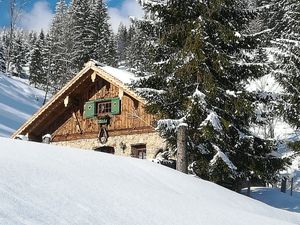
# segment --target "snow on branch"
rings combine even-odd
[[[196,101],[205,107],[207,104],[205,100],[206,95],[203,93],[202,93],[197,87],[195,91],[192,96],[192,97],[195,103],[195,101]]]
[[[279,38],[280,39],[276,39],[276,41],[281,42],[283,42],[293,44],[296,46],[299,46],[300,41],[296,40],[289,39]]]
[[[218,159],[220,158],[228,167],[230,170],[235,171],[237,170],[237,168],[229,159],[226,155],[226,154],[223,153],[219,147],[214,144],[212,144],[212,145],[214,149],[215,151],[216,149],[216,153],[213,158],[210,162],[211,167],[212,166],[216,164]]]
[[[149,5],[150,6],[155,6],[159,5],[163,6],[167,4],[167,1],[165,0],[138,0],[139,3],[143,6]]]
[[[208,125],[208,123],[210,123],[216,131],[221,131],[222,129],[221,122],[220,124],[219,116],[213,111],[211,111],[205,120],[200,124],[200,128]]]
[[[167,92],[164,90],[159,90],[151,88],[136,88],[135,91],[138,91],[136,92],[148,95],[152,95],[155,94],[159,95],[164,94]]]
[[[158,130],[163,129],[169,131],[179,128],[177,127],[181,125],[186,123],[184,123],[185,118],[180,118],[182,119],[163,119],[158,121],[157,127],[156,129]]]
[[[265,29],[265,30],[258,32],[248,35],[244,35],[249,37],[250,35],[250,37],[257,36],[267,33],[269,33],[274,29]]]

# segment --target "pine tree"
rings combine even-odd
[[[117,51],[118,61],[120,65],[123,65],[126,58],[126,50],[129,44],[129,39],[128,32],[126,26],[121,23],[120,22],[118,29],[118,31],[116,37],[117,47]]]
[[[114,38],[108,22],[108,17],[106,4],[102,0],[98,1],[93,1],[93,2],[88,13],[89,15],[86,22],[85,28],[88,36],[85,45],[85,51],[87,55],[85,58],[85,62],[91,58],[103,63],[110,65],[115,65],[116,61],[115,59],[116,55],[116,51],[115,47]]]
[[[263,76],[258,79],[251,81],[252,85],[251,86],[256,88],[251,92],[256,98],[255,104],[256,120],[252,125],[253,132],[258,135],[264,138],[275,138],[275,127],[278,120],[280,120],[280,107],[279,107],[282,96],[278,93],[279,86],[275,81],[273,74],[274,70],[274,64],[273,57],[269,53],[272,48],[271,40],[273,34],[272,29],[269,29],[267,22],[271,15],[269,15],[268,10],[270,6],[268,1],[258,1],[254,0],[248,2],[250,8],[256,13],[256,17],[250,21],[248,28],[249,34],[254,38],[259,39],[260,43],[255,50],[251,52],[250,57],[252,57],[253,61],[261,65],[262,72]],[[272,86],[269,84],[274,83]]]
[[[115,38],[112,33],[111,36],[110,36],[107,48],[107,56],[105,60],[103,60],[106,64],[111,66],[116,67],[117,65],[117,57],[116,42]],[[110,31],[111,33],[113,32],[111,31]]]
[[[148,100],[147,111],[159,115],[162,119],[157,123],[162,135],[166,138],[172,151],[176,150],[176,126],[180,123],[184,122],[188,124],[188,137],[189,157],[192,170],[201,177],[232,188],[237,189],[243,179],[258,179],[271,180],[274,176],[275,172],[283,166],[284,161],[271,155],[273,148],[272,143],[252,135],[250,131],[250,124],[255,118],[253,103],[256,98],[245,90],[244,83],[249,79],[253,79],[262,76],[263,70],[259,64],[255,63],[249,55],[257,46],[259,40],[247,34],[246,29],[247,24],[254,16],[251,12],[246,10],[245,2],[233,0],[227,1],[184,1],[174,0],[169,2],[159,1],[148,1],[144,6],[155,20],[148,23],[146,19],[142,24],[142,28],[151,38],[156,37],[160,38],[153,44],[155,51],[153,66],[149,71],[150,75],[141,80],[136,86],[141,87],[141,94]]]
[[[4,46],[3,48],[1,41],[0,43],[0,72],[3,72],[3,74],[6,70],[6,66],[5,66],[6,64],[4,56]]]
[[[34,84],[35,87],[44,87],[46,84],[46,73],[44,65],[46,55],[43,51],[45,46],[45,37],[43,31],[40,32],[39,38],[36,42],[31,56],[31,60],[29,68],[30,73],[30,77],[29,78],[30,84]]]
[[[292,125],[297,128],[300,127],[299,119],[300,121],[300,99],[299,95],[300,91],[300,48],[299,44],[300,32],[299,30],[300,26],[300,6],[298,1],[276,0],[272,0],[272,7],[268,9],[268,15],[272,15],[267,21],[268,28],[272,30],[271,42],[272,52],[275,57],[274,71],[273,72],[276,78],[285,89],[287,94],[284,97],[285,103],[282,112],[285,118]]]
[[[147,32],[140,28],[142,25],[137,21],[131,26],[128,32],[127,36],[127,45],[125,49],[125,62],[126,67],[130,68],[136,75],[145,76],[151,71],[154,54],[155,50],[155,46],[153,46],[152,37],[150,40]]]
[[[67,6],[64,0],[61,0],[57,2],[56,8],[56,12],[49,32],[49,36],[47,38],[47,44],[46,48],[49,56],[46,63],[49,71],[47,72],[52,75],[49,78],[49,82],[50,82],[54,92],[59,89],[68,81],[71,76],[70,71],[71,64],[70,53],[69,45],[72,45],[72,42],[70,40],[70,35],[68,38],[67,33],[70,28],[68,27],[69,23],[69,15],[67,12]]]
[[[25,45],[24,42],[24,36],[23,32],[16,32],[16,36],[13,40],[11,52],[11,62],[9,70],[12,74],[12,75],[16,76],[23,77],[25,73],[23,68],[25,67],[26,63],[26,56],[28,52],[28,50]]]
[[[72,64],[78,71],[83,65],[83,64],[89,60],[89,55],[90,51],[89,46],[89,40],[88,21],[90,21],[86,18],[88,18],[90,13],[90,9],[89,7],[90,1],[88,0],[80,0],[76,1],[73,1],[71,6],[72,8],[72,35],[73,48],[72,55]]]

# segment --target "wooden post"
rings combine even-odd
[[[177,135],[177,157],[176,170],[180,171],[184,173],[188,173],[187,166],[187,162],[186,143],[186,137],[187,125],[185,124],[180,124],[178,128]]]
[[[286,193],[286,188],[287,180],[285,176],[282,180],[281,185],[281,192]]]
[[[249,198],[251,193],[250,184],[250,180],[251,179],[247,178],[247,195]]]
[[[291,185],[290,194],[292,197],[293,187],[293,183],[294,179],[292,177],[291,179]]]

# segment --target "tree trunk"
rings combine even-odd
[[[186,143],[186,136],[187,126],[184,124],[180,125],[179,124],[177,135],[177,158],[176,169],[184,173],[188,173],[187,166],[187,162]]]

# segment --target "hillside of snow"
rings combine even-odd
[[[15,77],[9,77],[1,73],[0,74],[0,136],[5,137],[9,136],[17,129],[33,114],[39,109],[42,104],[44,96],[44,92],[28,85],[28,81],[23,79],[13,78]]]
[[[144,160],[116,156],[98,152],[66,148],[43,144],[0,138],[0,224],[50,224],[60,224],[71,225],[79,224],[126,225],[189,225],[194,224],[217,225],[251,225],[255,224],[274,225],[285,225],[300,224],[300,214],[280,210],[198,178],[178,172],[167,167]]]

